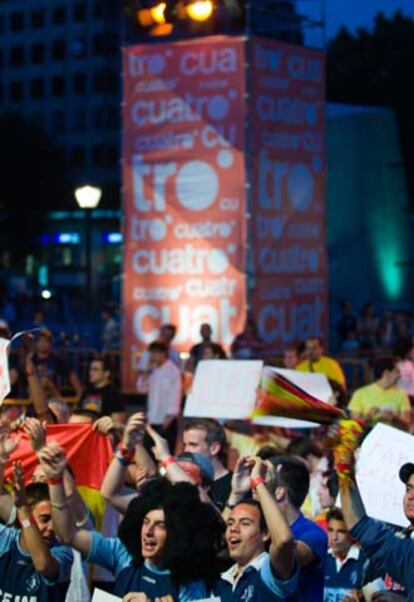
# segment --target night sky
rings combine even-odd
[[[405,14],[414,18],[414,0],[298,0],[297,5],[299,12],[317,20],[321,19],[324,2],[325,2],[326,32],[328,40],[333,37],[341,26],[345,25],[352,31],[361,26],[371,28],[375,16],[380,10],[387,15],[392,15],[395,11],[399,9]],[[307,42],[312,46],[319,46],[320,42],[320,37],[314,29],[310,28],[307,32]]]

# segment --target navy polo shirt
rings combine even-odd
[[[293,595],[296,590],[298,577],[298,571],[289,579],[284,581],[277,578],[270,564],[270,556],[265,552],[247,566],[235,585],[234,583],[234,576],[237,565],[233,565],[229,570],[222,574],[221,578],[214,589],[215,595],[220,597],[222,602],[280,602],[284,600],[291,600]]]
[[[325,574],[324,602],[340,602],[353,591],[360,591],[365,583],[365,577],[369,562],[358,546],[354,545],[349,550],[347,555],[342,563],[334,557],[331,551],[328,551]]]

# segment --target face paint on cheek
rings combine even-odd
[[[201,476],[199,467],[195,465],[190,462],[178,462],[179,465],[186,473],[197,485],[201,485],[202,481],[202,477]]]

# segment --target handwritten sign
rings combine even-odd
[[[204,360],[198,363],[191,393],[187,399],[184,415],[188,417],[203,417],[221,419],[247,419],[251,414],[255,405],[256,393],[260,380],[263,367],[263,362],[259,360]]]
[[[362,445],[357,465],[357,480],[365,506],[367,514],[376,519],[395,525],[405,527],[409,524],[403,512],[402,502],[405,491],[404,484],[400,481],[398,476],[401,466],[407,462],[414,462],[414,436],[386,425],[378,424],[366,438]]]
[[[10,344],[10,340],[4,338],[0,338],[0,406],[7,395],[8,395],[11,389],[9,373],[8,358],[8,348]]]

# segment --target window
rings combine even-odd
[[[36,10],[31,13],[31,24],[32,28],[37,29],[43,28],[45,24],[45,14],[44,10],[40,9]]]
[[[52,92],[53,96],[60,97],[64,96],[65,92],[65,81],[64,77],[60,76],[56,76],[52,78]]]
[[[43,98],[44,94],[44,80],[41,78],[34,78],[30,83],[30,95],[32,99],[39,99]]]
[[[57,25],[65,23],[67,16],[66,11],[66,7],[63,5],[58,5],[53,9],[52,16],[52,22]]]
[[[10,85],[10,99],[15,102],[18,102],[22,100],[23,96],[23,87],[22,82],[17,81],[13,81]]]
[[[14,13],[10,13],[10,27],[13,31],[17,32],[18,31],[22,31],[24,28],[24,16],[23,12],[12,12]]]
[[[52,56],[54,60],[62,60],[65,58],[66,54],[66,48],[64,40],[55,40],[53,43],[52,52]]]
[[[93,78],[93,88],[95,92],[109,92],[116,93],[119,88],[119,76],[116,72],[105,70],[96,71]]]
[[[100,56],[114,56],[117,54],[119,47],[119,41],[116,35],[111,33],[107,34],[99,33],[94,36],[93,41],[93,51],[95,55]]]
[[[95,0],[93,8],[93,15],[96,19],[97,18],[103,17],[103,11],[102,0]]]
[[[24,58],[24,51],[23,47],[20,46],[11,48],[10,53],[10,64],[13,66],[20,66],[23,64]]]
[[[107,149],[108,165],[112,166],[116,166],[119,160],[119,151],[117,146],[113,145],[108,145]]]
[[[44,49],[44,45],[41,43],[37,43],[32,45],[31,50],[31,59],[32,63],[37,64],[43,63],[44,61],[44,56],[45,54]]]
[[[85,164],[85,151],[84,147],[80,146],[76,146],[72,149],[72,153],[71,162],[73,167],[83,167]]]
[[[59,110],[53,113],[52,123],[52,127],[56,134],[57,133],[64,133],[66,128],[65,127],[65,115],[63,111]]]
[[[85,130],[86,126],[86,110],[83,108],[82,108],[75,110],[71,117],[71,127],[73,131],[78,132],[82,132]]]
[[[101,144],[100,144],[93,146],[92,153],[92,159],[93,165],[97,167],[101,167],[105,166],[106,162],[106,149],[105,145]]]
[[[73,80],[73,92],[76,94],[84,94],[86,90],[86,77],[84,73],[79,72],[74,75]]]
[[[73,10],[73,19],[76,21],[82,21],[86,19],[86,6],[85,2],[79,2],[74,5]]]
[[[86,56],[87,52],[87,45],[85,37],[81,36],[73,40],[70,44],[70,50],[71,56],[75,57],[76,58],[82,58]]]

